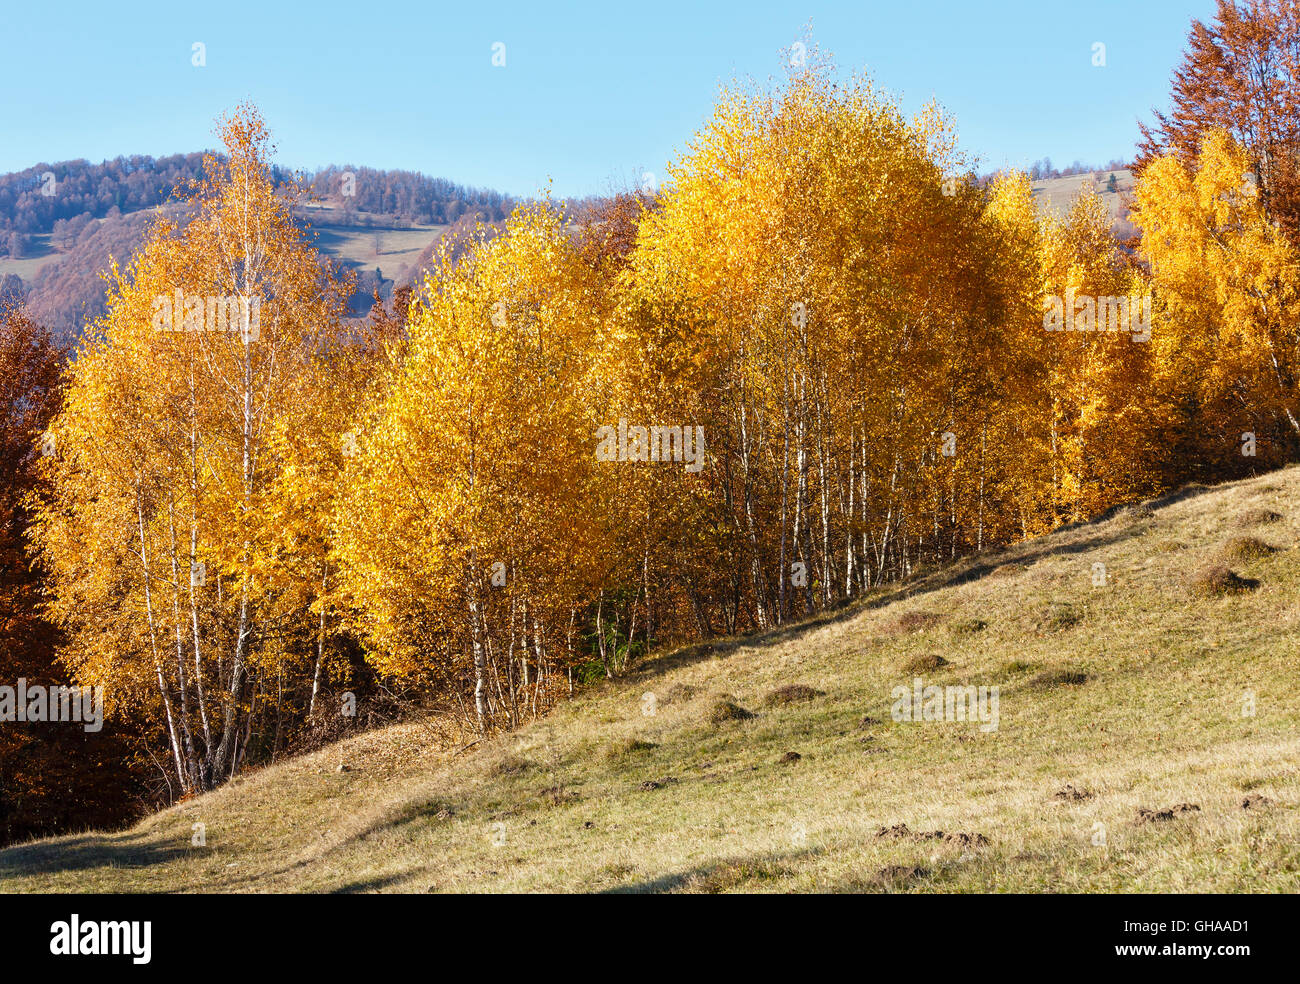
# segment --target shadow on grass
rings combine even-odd
[[[786,863],[818,854],[814,848],[801,851],[723,859],[680,872],[664,875],[657,878],[628,883],[604,890],[598,894],[658,894],[667,893],[716,894],[735,889],[756,888],[763,884],[788,879],[795,873]]]
[[[352,882],[333,890],[330,894],[360,894],[376,892],[408,879],[410,873],[384,876],[379,876],[369,879]]]
[[[143,868],[166,863],[187,856],[193,849],[186,843],[164,843],[146,840],[146,832],[111,834],[87,834],[49,843],[37,843],[13,846],[0,852],[0,877],[19,877],[112,867],[117,868]]]

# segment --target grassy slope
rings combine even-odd
[[[1300,891],[1300,556],[1294,548],[1300,521],[1300,467],[1205,491],[973,559],[810,623],[659,657],[631,680],[587,693],[538,723],[452,757],[433,749],[422,724],[395,727],[259,772],[215,793],[168,809],[126,832],[63,837],[0,851],[0,891],[114,891],[769,891],[847,890]],[[951,663],[925,676],[939,683],[1001,684],[1000,729],[987,735],[970,723],[893,723],[889,690],[910,679],[906,661],[935,652]],[[1182,577],[1213,559],[1251,509],[1272,509],[1284,517],[1248,528],[1282,551],[1232,567],[1263,582],[1253,594],[1193,600]],[[878,837],[877,829],[900,823],[920,831],[982,833],[988,845]],[[722,693],[757,713],[751,720],[710,726],[707,710]],[[819,688],[825,696],[782,707],[764,707],[763,696],[793,682]],[[1138,808],[1166,809],[1184,801],[1201,808],[1163,822],[1135,824]],[[1087,674],[1081,685],[1036,686],[1037,674],[1059,668]],[[935,625],[908,633],[898,623],[910,611],[942,616]],[[1094,794],[1080,801],[1055,798],[1066,782]],[[207,847],[190,847],[191,824],[206,823]],[[1096,560],[1109,568],[1106,587],[1091,585]],[[1257,715],[1241,714],[1246,691],[1256,694]],[[646,692],[656,694],[657,714],[643,714]],[[1106,826],[1106,846],[1093,845],[1098,822]],[[655,745],[642,751],[623,748],[632,738]],[[803,756],[790,765],[778,761],[787,750]],[[1248,794],[1271,802],[1242,808]],[[641,782],[677,778],[645,791]]]
[[[0,257],[0,278],[7,274],[16,274],[26,283],[30,284],[43,266],[58,259],[62,254],[54,250],[49,244],[50,234],[36,234],[29,237],[30,241],[27,248],[28,255],[24,259],[14,260],[8,256]]]
[[[1113,171],[1102,171],[1103,177],[1101,181],[1094,181],[1091,171],[1085,174],[1033,182],[1032,187],[1034,198],[1040,213],[1064,217],[1074,200],[1085,186],[1091,187],[1099,194],[1113,221],[1119,219],[1122,204],[1126,200],[1132,201],[1134,189],[1133,173],[1126,168]],[[1115,174],[1117,181],[1116,192],[1109,192],[1106,188],[1106,178],[1111,173]]]
[[[360,271],[380,269],[388,279],[398,278],[430,243],[438,239],[449,225],[413,225],[403,228],[393,225],[384,225],[377,228],[344,225],[330,220],[342,214],[340,210],[331,206],[314,206],[304,211],[312,226],[312,232],[316,235],[315,246],[324,254],[338,259]],[[380,247],[376,253],[376,238]]]

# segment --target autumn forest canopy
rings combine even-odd
[[[109,273],[107,311],[72,353],[62,353],[19,307],[4,314],[4,629],[16,676],[103,687],[111,739],[141,801],[156,803],[213,788],[245,769],[416,707],[436,710],[450,742],[517,726],[594,679],[618,677],[654,646],[770,627],[826,610],[956,558],[1045,533],[1182,485],[1256,475],[1300,458],[1300,113],[1300,4],[1257,4],[1254,21],[1225,1],[1214,24],[1196,26],[1169,110],[1146,129],[1130,217],[1140,236],[1120,242],[1097,192],[1083,191],[1063,218],[1039,215],[1026,173],[972,181],[951,120],[935,105],[911,117],[870,78],[844,78],[816,54],[777,85],[731,87],[655,193],[619,194],[581,212],[547,198],[515,208],[503,231],[445,243],[425,281],[359,323],[345,317],[352,283],[320,257],[292,212],[303,191],[274,166],[269,127],[251,104],[218,121],[223,153],[190,163],[185,213],[159,213],[141,250]],[[50,790],[18,774],[22,740],[0,732],[0,836],[53,829],[69,819],[35,809]]]

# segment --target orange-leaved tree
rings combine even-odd
[[[107,685],[111,708],[151,707],[158,711],[181,792],[207,789],[234,773],[253,736],[252,721],[267,703],[268,683],[285,661],[295,662],[293,622],[309,620],[308,601],[321,582],[321,565],[286,559],[281,545],[282,497],[273,494],[285,454],[272,438],[277,429],[310,419],[316,402],[331,384],[319,357],[343,310],[344,289],[325,274],[292,213],[298,190],[276,185],[271,176],[269,134],[256,110],[246,105],[218,123],[227,158],[206,157],[204,178],[186,194],[192,218],[182,226],[161,218],[130,265],[112,270],[108,314],[93,327],[69,369],[65,407],[50,427],[58,453],[45,461],[50,491],[37,499],[36,543],[51,572],[51,614],[69,635],[64,657],[80,682]],[[322,552],[320,536],[303,540],[307,548]]]

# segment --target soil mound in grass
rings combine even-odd
[[[897,627],[900,632],[907,633],[913,633],[923,631],[935,627],[943,621],[942,616],[929,612],[913,610],[905,613],[898,618]]]
[[[718,725],[729,722],[747,720],[753,718],[754,714],[731,700],[727,699],[721,699],[714,703],[708,713],[709,724]]]
[[[792,684],[777,689],[768,694],[764,700],[764,704],[769,707],[783,706],[812,700],[824,696],[825,692],[803,684]]]
[[[1240,513],[1234,520],[1233,525],[1239,528],[1244,528],[1278,522],[1284,518],[1282,514],[1266,508],[1251,508]]]
[[[1134,823],[1138,825],[1161,822],[1166,822],[1189,813],[1202,811],[1199,805],[1183,802],[1164,810],[1152,810],[1145,808],[1139,808]]]
[[[1238,536],[1227,540],[1220,549],[1220,555],[1225,562],[1244,562],[1266,557],[1276,552],[1276,548],[1255,537],[1249,536]]]
[[[986,836],[978,833],[931,831],[912,832],[905,823],[899,823],[887,828],[883,827],[879,828],[875,836],[879,839],[887,839],[920,841],[942,841],[964,847],[973,846],[987,846],[990,842]]]
[[[1085,684],[1089,679],[1087,674],[1079,671],[1062,669],[1054,669],[1041,672],[1030,680],[1028,685],[1031,689],[1042,690],[1048,690],[1066,686],[1079,686]]]
[[[905,663],[903,667],[904,671],[910,674],[915,674],[934,671],[950,664],[948,660],[937,654],[923,654],[912,658]]]
[[[1090,799],[1095,795],[1090,791],[1078,788],[1068,783],[1060,790],[1054,794],[1054,799],[1069,801],[1081,801]]]
[[[1240,576],[1223,564],[1214,564],[1195,572],[1188,580],[1188,588],[1194,596],[1205,598],[1211,598],[1239,594],[1257,589],[1261,583],[1257,580]]]

